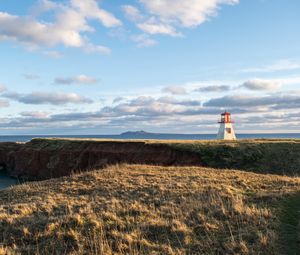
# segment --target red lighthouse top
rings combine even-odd
[[[233,123],[232,119],[231,118],[231,113],[226,111],[225,112],[221,114],[221,121],[218,123]]]

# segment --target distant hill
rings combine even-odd
[[[131,135],[129,136],[134,135],[150,135],[155,133],[150,133],[142,130],[140,131],[129,131],[119,134],[122,136],[126,136]]]

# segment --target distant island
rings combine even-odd
[[[152,133],[141,130],[142,131],[129,131],[121,133],[120,136],[140,136],[151,135],[155,135],[155,133]]]

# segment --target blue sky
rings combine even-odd
[[[0,1],[0,103],[1,115],[0,134],[110,134],[142,129],[152,132],[185,133],[214,133],[217,129],[217,120],[219,113],[226,109],[232,112],[236,121],[236,128],[238,133],[273,132],[299,132],[300,120],[299,108],[300,104],[300,32],[300,2],[296,0],[134,0],[127,1],[67,0],[63,1],[37,0],[23,1]]]

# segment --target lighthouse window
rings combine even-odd
[[[231,134],[231,128],[226,128],[226,132],[230,134]]]

